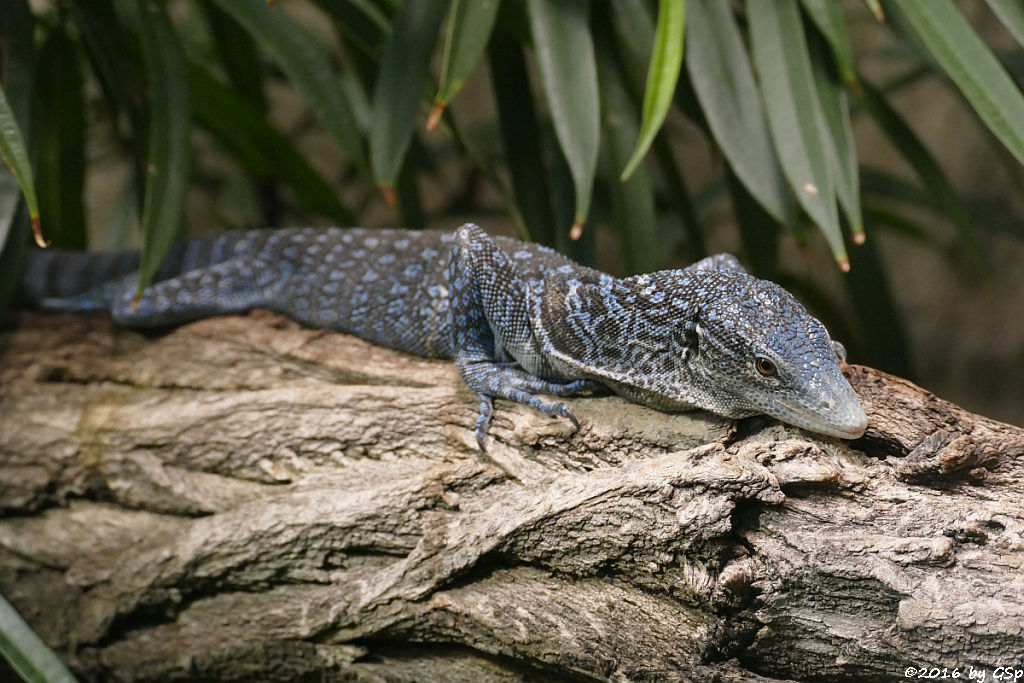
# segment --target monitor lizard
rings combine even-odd
[[[478,396],[480,413],[474,431],[482,450],[497,397],[521,403],[547,414],[579,422],[566,404],[537,396],[567,397],[608,389],[632,401],[669,412],[700,408],[733,419],[762,413],[813,432],[843,438],[859,438],[866,428],[867,417],[839,365],[842,348],[790,293],[774,283],[750,276],[729,253],[708,257],[686,268],[620,278],[580,265],[546,247],[488,234],[468,223],[454,232],[299,228],[231,232],[175,244],[151,284],[136,302],[138,253],[133,251],[86,254],[46,250],[33,253],[21,281],[21,296],[43,309],[61,311],[109,309],[117,322],[130,327],[163,327],[211,316],[242,313],[258,307],[282,313],[306,325],[354,334],[371,342],[421,356],[453,359],[464,382]]]

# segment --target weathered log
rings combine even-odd
[[[155,337],[115,328],[105,316],[25,316],[0,344],[0,590],[84,680],[690,680],[897,680],[911,667],[988,670],[1024,666],[1024,430],[968,413],[899,378],[857,365],[846,370],[870,418],[869,431],[854,443],[820,437],[759,417],[736,423],[704,413],[666,415],[610,396],[572,400],[581,428],[499,401],[486,457],[477,453],[472,431],[477,405],[450,363],[419,359],[260,312],[197,322]]]

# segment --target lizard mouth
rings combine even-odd
[[[826,399],[821,400],[818,406],[794,405],[784,401],[777,401],[777,409],[769,412],[772,417],[801,428],[821,434],[846,439],[855,439],[862,436],[868,424],[868,419],[856,396],[851,400],[837,401]]]

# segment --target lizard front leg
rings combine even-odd
[[[524,364],[536,367],[544,366],[539,346],[533,336],[529,318],[533,294],[510,258],[476,225],[465,225],[456,232],[448,267],[451,330],[454,360],[462,378],[480,399],[480,415],[474,428],[479,447],[484,451],[484,440],[493,412],[493,398],[502,398],[529,406],[549,416],[567,417],[578,427],[578,420],[564,403],[545,401],[536,397],[535,393],[570,396],[596,389],[598,385],[592,381],[538,377],[524,368]]]

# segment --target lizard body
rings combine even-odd
[[[702,408],[733,419],[762,413],[815,432],[845,438],[860,437],[868,421],[852,389],[842,374],[835,348],[825,328],[779,285],[749,276],[731,255],[712,256],[689,267],[620,279],[577,264],[546,247],[488,235],[472,224],[454,232],[299,228],[228,233],[174,245],[152,284],[133,307],[138,257],[134,252],[86,255],[57,252],[35,253],[21,282],[22,296],[44,309],[74,311],[109,308],[119,324],[138,327],[169,326],[208,316],[239,313],[258,307],[280,312],[306,325],[355,334],[371,342],[423,356],[452,359],[481,404],[475,433],[482,448],[496,397],[527,404],[549,416],[575,417],[563,403],[543,400],[536,395],[573,396],[605,387],[635,402],[670,411]]]

